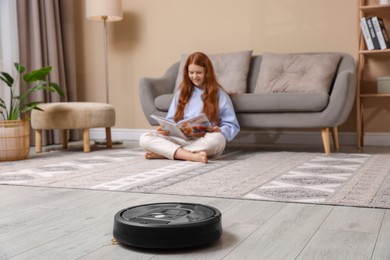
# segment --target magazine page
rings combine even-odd
[[[170,135],[172,136],[176,136],[187,140],[186,136],[182,133],[180,129],[176,124],[176,123],[165,118],[159,116],[153,115],[150,116],[157,121],[163,128],[165,130],[169,131]]]
[[[211,131],[212,126],[209,120],[206,115],[203,113],[199,115],[188,119],[186,119],[181,121],[177,123],[174,122],[162,117],[154,115],[150,116],[157,121],[163,128],[165,130],[169,131],[170,135],[179,137],[184,139],[189,140],[197,138],[197,135],[202,136],[206,133]]]
[[[177,125],[188,139],[191,139],[196,138],[196,135],[202,136],[206,133],[211,131],[212,130],[212,126],[209,120],[206,115],[203,113],[199,115],[179,122],[178,121]]]

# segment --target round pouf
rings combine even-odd
[[[32,123],[32,127],[35,129],[82,129],[87,128],[110,127],[114,126],[115,122],[115,111],[112,105],[104,103],[88,102],[58,102],[54,103],[45,103],[38,106],[41,110],[33,110],[31,115]]]
[[[203,245],[213,242],[219,239],[222,233],[221,216],[221,212],[217,209],[206,205],[187,203],[157,203],[136,206],[121,210],[114,216],[114,225],[113,234],[115,239],[119,242],[127,245],[144,248],[166,249],[192,247]]]
[[[36,152],[38,153],[42,152],[42,130],[47,129],[62,129],[63,148],[67,148],[67,129],[83,129],[83,142],[84,152],[90,152],[89,128],[93,128],[104,127],[106,130],[107,147],[111,148],[111,127],[115,125],[115,110],[113,106],[105,103],[87,102],[56,102],[54,103],[47,103],[38,105],[41,110],[33,110],[31,114],[31,126],[35,129],[36,143]]]

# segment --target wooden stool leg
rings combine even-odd
[[[107,148],[112,148],[112,142],[111,133],[111,129],[112,128],[109,127],[105,128],[106,134],[106,142]]]
[[[336,151],[340,150],[339,149],[339,142],[338,133],[338,129],[339,128],[335,127],[333,128],[332,129],[332,134],[334,146]]]
[[[37,153],[41,153],[42,151],[42,129],[36,129],[35,132],[35,152]]]
[[[90,152],[90,143],[89,130],[90,129],[87,128],[83,129],[83,146],[84,152]]]
[[[64,129],[62,131],[62,147],[63,149],[67,149],[68,147],[68,140],[67,131],[68,130]]]
[[[330,147],[329,132],[329,128],[323,128],[321,131],[323,144],[326,156],[327,155],[331,154],[330,153]]]

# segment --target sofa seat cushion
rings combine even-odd
[[[165,95],[161,95],[155,98],[154,103],[155,107],[160,111],[168,112],[169,108],[174,96],[174,94],[163,94]]]
[[[280,93],[258,94],[250,94],[244,93],[242,94],[237,94],[231,95],[231,97],[236,113],[248,113],[271,112],[319,112],[326,108],[330,97],[326,94],[318,93]]]

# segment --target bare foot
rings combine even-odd
[[[193,153],[194,155],[194,161],[198,162],[207,163],[208,163],[208,160],[207,153],[203,151],[197,153]]]
[[[191,161],[197,162],[208,163],[208,160],[207,153],[203,151],[197,152],[193,152],[186,150],[182,148],[178,148],[175,153],[174,157],[175,159]]]
[[[148,151],[145,154],[145,159],[167,159],[164,156]]]

